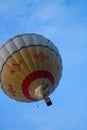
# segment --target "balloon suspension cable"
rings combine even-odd
[[[49,89],[47,85],[46,86],[43,90],[43,85],[44,84],[40,85],[35,89],[35,96],[39,99],[43,99],[47,105],[48,106],[52,105],[52,103],[51,99],[47,96],[46,96],[44,92],[47,92],[48,94],[49,90]],[[36,106],[39,107],[39,106],[40,105]]]

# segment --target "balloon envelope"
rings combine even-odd
[[[30,102],[37,101],[44,98],[43,97],[44,94],[44,97],[48,97],[55,89],[58,85],[61,78],[62,72],[62,64],[61,57],[58,50],[52,42],[43,36],[36,34],[21,34],[23,35],[18,35],[7,41],[0,49],[0,72],[1,88],[8,96],[16,100],[24,102]]]

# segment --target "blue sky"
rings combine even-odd
[[[58,88],[56,89],[54,93],[50,96],[54,104],[50,107],[47,107],[43,101],[36,103],[32,103],[32,104],[16,102],[8,97],[1,91],[0,94],[0,130],[30,130],[28,129],[36,130],[87,130],[87,1],[85,0],[0,0],[0,46],[7,40],[11,37],[17,34],[26,33],[32,33],[32,32],[36,33],[41,34],[48,38],[58,47],[62,57],[63,65],[63,73],[61,81]]]

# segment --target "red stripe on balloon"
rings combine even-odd
[[[29,92],[29,88],[31,83],[36,80],[42,78],[47,78],[49,81],[50,79],[50,81],[52,85],[52,87],[54,87],[55,81],[54,77],[53,76],[50,72],[42,70],[38,70],[40,71],[35,71],[31,73],[27,76],[25,78],[22,85],[22,89],[23,93],[26,98],[31,100],[35,100],[36,99],[32,98]]]

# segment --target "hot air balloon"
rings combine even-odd
[[[0,76],[1,88],[4,92],[6,94],[10,97],[18,101],[25,102],[35,102],[43,99],[49,107],[52,103],[49,97],[49,96],[57,87],[61,78],[62,72],[62,62],[60,54],[56,46],[48,39],[41,35],[32,33],[28,33],[30,34],[24,34],[18,35],[8,40],[5,44],[1,46],[0,51]]]

